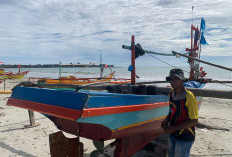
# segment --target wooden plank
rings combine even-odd
[[[24,127],[26,128],[30,128],[35,127],[41,125],[36,123],[35,122],[34,111],[28,110],[29,117],[30,123],[30,125],[25,125]]]
[[[50,150],[51,156],[52,157],[83,157],[83,143],[79,142],[79,137],[73,138],[69,138],[65,137],[61,130],[58,132],[54,133],[49,135]]]

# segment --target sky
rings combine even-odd
[[[122,45],[130,45],[131,41],[131,35],[135,35],[135,42],[140,43],[143,49],[153,51],[164,53],[170,53],[174,50],[185,54],[185,48],[190,48],[190,29],[192,24],[199,27],[201,18],[205,18],[206,24],[205,37],[209,45],[202,45],[202,59],[226,66],[232,66],[232,0],[135,0],[76,0],[0,0],[0,61],[6,64],[56,64],[60,62],[65,64],[70,63],[74,64],[79,62],[84,64],[93,63],[99,64],[101,53],[103,63],[118,66],[128,66],[130,63],[130,51],[122,49]],[[136,66],[144,66],[167,65],[165,62],[177,65],[186,65],[187,63],[185,58],[178,59],[174,57],[166,57],[145,55],[136,60]],[[156,57],[164,61],[164,63],[156,59]]]

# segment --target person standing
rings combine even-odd
[[[191,148],[193,143],[194,143],[195,137],[195,126],[198,122],[198,110],[197,101],[195,97],[192,92],[186,90],[183,84],[185,81],[184,73],[182,69],[171,69],[169,75],[166,79],[170,83],[172,88],[169,94],[169,104],[170,110],[169,108],[169,113],[165,119],[161,124],[161,126],[164,130],[164,132],[169,134],[168,137],[168,157],[189,157]]]

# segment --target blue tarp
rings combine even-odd
[[[204,85],[200,83],[195,81],[187,81],[189,82],[185,82],[184,85],[185,87],[190,88],[201,88],[202,85]]]

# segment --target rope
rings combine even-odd
[[[113,77],[116,82],[116,80],[115,75],[113,74]],[[111,73],[113,73],[113,70],[111,69],[111,65],[110,67]]]
[[[90,65],[92,64],[89,64],[87,65],[81,69],[77,72],[72,75],[74,76],[83,70]]]
[[[149,54],[150,56],[168,65],[175,68],[180,68],[176,66],[175,66],[160,59],[151,54]],[[229,85],[222,83],[217,83],[219,84],[230,87],[232,87],[231,85]],[[190,72],[183,70],[184,72],[189,73],[190,73]],[[203,78],[201,75],[199,76],[202,78]]]
[[[151,54],[149,54],[150,56],[168,65],[175,68],[180,68],[178,67],[173,65],[162,60],[156,57]],[[190,73],[190,72],[183,70],[184,72],[189,73]]]

